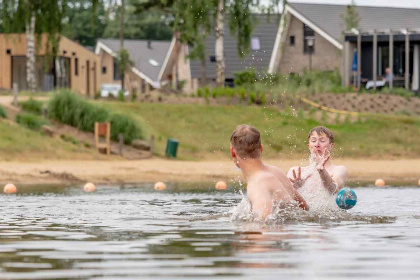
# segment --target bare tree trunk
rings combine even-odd
[[[35,92],[37,88],[36,66],[35,45],[35,15],[32,15],[29,24],[26,24],[26,29],[27,51],[27,63],[26,67],[27,75],[27,85],[30,91]]]
[[[175,69],[175,86],[174,84],[175,90],[178,90],[179,84],[179,67],[178,63],[179,53],[179,31],[175,32],[175,40],[174,51]]]
[[[205,57],[201,59],[201,86],[205,86],[206,84],[206,62]]]
[[[224,39],[223,41],[224,33],[224,17],[225,13],[224,6],[224,0],[219,0],[217,11],[216,28],[215,32],[216,38],[215,48],[216,62],[217,62],[216,79],[217,85],[223,87],[225,80],[225,69],[224,46]]]
[[[121,0],[121,13],[120,30],[120,50],[122,50],[124,46],[123,44],[124,32],[124,12],[125,8],[124,4],[124,0]],[[124,73],[121,78],[121,88],[124,93]]]

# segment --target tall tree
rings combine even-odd
[[[350,30],[353,28],[358,28],[359,26],[360,18],[357,11],[356,5],[354,0],[352,0],[351,4],[347,5],[344,16],[342,13],[340,16],[343,21],[344,21],[345,29],[346,30]]]
[[[51,1],[35,0],[0,0],[0,9],[2,29],[7,33],[26,31],[27,51],[27,80],[28,88],[32,91],[36,91],[37,87],[36,70],[35,36],[36,34],[40,43],[42,33],[48,33],[47,43],[45,47],[47,53],[57,51],[58,43],[63,24],[61,19],[64,17],[66,8],[66,0]]]
[[[85,46],[95,46],[97,39],[102,37],[107,24],[107,18],[105,4],[110,5],[104,0],[99,0],[95,9],[95,16],[92,15],[92,0],[67,0],[66,17],[63,19],[64,23],[62,34],[67,37]]]
[[[130,70],[134,65],[134,62],[130,59],[128,51],[124,48],[121,48],[117,53],[115,59],[117,66],[118,71],[121,77],[121,88],[124,92],[124,88],[125,76]]]
[[[136,12],[136,7],[128,3],[125,8],[124,21],[124,39],[165,40],[170,40],[172,37],[172,31],[169,23],[170,19],[166,17],[166,13],[160,10],[156,9],[140,12],[141,13]],[[108,16],[104,32],[102,36],[105,38],[118,38],[120,31],[121,19],[119,10],[121,5],[115,6],[108,5],[108,12],[112,13],[112,17]]]

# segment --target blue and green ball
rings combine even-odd
[[[355,192],[349,188],[343,188],[337,193],[336,202],[339,208],[347,210],[352,208],[356,205],[357,201],[357,196]]]

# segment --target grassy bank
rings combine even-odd
[[[105,157],[95,152],[93,149],[88,149],[80,145],[76,145],[43,135],[41,132],[31,130],[15,123],[0,119],[0,156],[2,160],[7,161],[13,160],[34,161],[46,159],[52,160],[73,159],[99,159]]]
[[[261,131],[264,148],[264,157],[269,158],[303,158],[307,156],[306,140],[308,131],[315,126],[323,124],[322,117],[317,119],[314,114],[294,111],[282,112],[270,107],[248,106],[216,106],[181,104],[137,103],[101,102],[102,106],[108,107],[123,114],[127,114],[145,124],[146,135],[155,135],[155,145],[157,154],[164,155],[167,138],[177,138],[180,142],[178,153],[180,159],[226,159],[229,155],[229,141],[230,135],[235,126],[242,123],[255,125]],[[420,158],[420,119],[414,117],[390,115],[366,115],[352,123],[348,120],[338,121],[327,126],[336,134],[336,147],[333,156],[337,157],[358,158]]]

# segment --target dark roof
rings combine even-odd
[[[135,63],[135,67],[141,72],[154,81],[158,81],[159,73],[162,67],[170,46],[171,41],[158,41],[136,40],[124,40],[124,48],[126,48],[130,55],[130,59]],[[117,52],[120,48],[120,41],[117,39],[100,39],[99,42],[101,42],[111,49],[113,52]],[[158,64],[156,67],[149,62],[152,60],[156,61]],[[147,45],[150,41],[150,47]]]
[[[237,49],[237,41],[236,36],[231,34],[229,24],[229,20],[225,19],[224,47],[225,49],[225,78],[234,78],[234,72],[241,71],[246,69],[253,68],[259,71],[266,71],[269,65],[271,54],[272,53],[277,32],[278,22],[278,17],[275,15],[271,15],[267,23],[267,15],[254,15],[256,22],[254,26],[252,37],[258,37],[260,42],[260,51],[251,51],[246,57],[242,58],[239,57]],[[216,78],[216,62],[210,62],[210,56],[215,56],[215,36],[212,34],[207,37],[205,45],[206,47],[206,74],[207,78],[214,79]],[[201,62],[198,60],[192,60],[190,64],[191,66],[191,76],[194,78],[201,78]]]
[[[367,6],[356,6],[357,11],[360,18],[359,29],[363,30],[384,29],[396,29],[394,30],[409,28],[420,28],[420,9],[410,8],[377,7]],[[336,39],[341,42],[343,38],[341,37],[342,32],[345,28],[344,22],[340,15],[345,15],[346,5],[317,4],[295,3],[288,3],[288,5],[319,27],[321,29]]]

